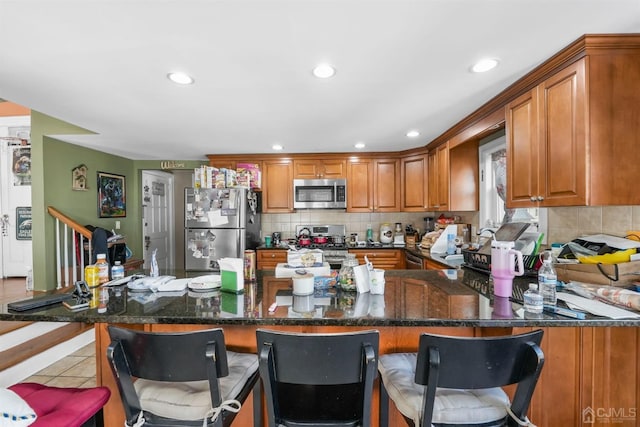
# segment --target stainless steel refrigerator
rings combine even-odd
[[[261,205],[260,194],[245,188],[206,189],[196,188],[185,188],[185,271],[219,271],[218,259],[228,257],[243,258],[245,249],[256,249],[260,244],[261,239],[260,232],[261,227],[260,214]]]

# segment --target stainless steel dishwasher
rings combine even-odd
[[[420,270],[424,269],[424,265],[423,260],[422,258],[411,253],[410,252],[405,250],[405,256],[406,268],[409,269],[420,269]]]

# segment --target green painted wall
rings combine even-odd
[[[90,225],[99,226],[109,230],[115,228],[115,221],[119,219],[121,226],[119,232],[126,237],[128,247],[133,251],[134,257],[142,258],[141,213],[141,170],[146,169],[161,169],[161,161],[137,161],[60,141],[54,135],[77,134],[91,134],[91,132],[40,113],[33,111],[31,119],[32,170],[33,263],[34,285],[36,290],[54,289],[56,285],[55,219],[47,213],[48,205],[55,208],[81,225]],[[125,218],[99,218],[97,204],[97,171],[101,171],[125,176],[126,182],[125,194],[127,214]],[[87,165],[88,191],[72,191],[72,170],[81,164]],[[184,169],[194,168],[207,162],[187,161],[180,161]]]

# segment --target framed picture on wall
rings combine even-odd
[[[111,218],[126,217],[125,176],[102,172],[97,172],[98,202],[98,216],[101,218]]]

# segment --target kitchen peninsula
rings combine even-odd
[[[117,393],[105,356],[108,339],[105,326],[112,324],[153,331],[185,331],[218,326],[223,328],[229,346],[242,351],[255,351],[255,330],[260,327],[303,332],[333,332],[351,330],[376,329],[381,332],[380,352],[416,351],[419,333],[426,331],[461,336],[484,336],[519,333],[538,328],[545,330],[542,346],[545,356],[545,366],[531,405],[530,417],[538,426],[583,425],[585,413],[603,408],[622,408],[627,416],[619,425],[630,426],[640,423],[635,413],[640,394],[638,375],[640,371],[640,320],[617,320],[589,317],[584,321],[546,314],[529,316],[518,303],[492,297],[489,276],[466,269],[436,271],[400,270],[386,272],[385,295],[346,293],[333,289],[323,291],[312,297],[294,297],[289,294],[292,279],[276,278],[271,271],[261,272],[257,282],[247,283],[243,295],[214,292],[153,293],[149,292],[131,292],[124,286],[109,289],[110,297],[106,313],[100,314],[94,309],[73,313],[61,306],[33,312],[14,313],[2,306],[0,320],[67,321],[94,323],[96,332],[97,383],[108,386]],[[122,426],[122,411],[117,397],[111,399],[105,408],[105,426]],[[248,425],[251,414],[247,403],[236,425]],[[517,283],[514,295],[519,295],[527,284],[525,280]],[[591,425],[607,425],[612,417],[603,417]],[[277,299],[280,304],[273,314],[268,309]],[[399,417],[390,425],[401,425]],[[372,409],[377,417],[377,402]],[[392,420],[400,415],[394,410]]]

